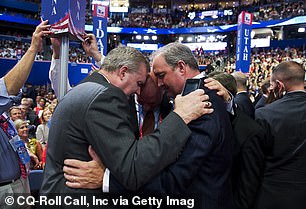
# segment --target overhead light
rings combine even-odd
[[[181,42],[185,39],[183,37],[179,37],[179,41]]]
[[[298,32],[300,33],[304,33],[305,32],[305,28],[300,27],[299,29],[298,27]]]
[[[190,42],[192,41],[192,37],[187,37],[187,41]]]
[[[141,35],[136,35],[136,39],[139,40],[142,38]]]
[[[149,36],[144,36],[143,39],[145,40],[149,40]]]
[[[152,40],[155,40],[153,41],[157,40],[157,36],[152,36]]]

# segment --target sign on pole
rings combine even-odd
[[[86,0],[42,0],[42,20],[49,20],[48,24],[52,25],[51,26],[51,30],[56,34],[63,34],[67,33],[82,40],[82,36],[85,31],[85,22],[86,4]]]
[[[42,20],[49,20],[48,24],[52,25],[51,26],[51,30],[56,35],[62,39],[61,45],[60,56],[60,73],[58,73],[58,85],[59,93],[58,98],[61,99],[66,94],[67,90],[68,69],[69,37],[70,36],[77,38],[83,41],[82,37],[85,31],[85,22],[86,4],[86,0],[42,0]]]
[[[236,71],[242,71],[243,73],[247,73],[249,72],[251,53],[251,41],[252,21],[252,14],[244,11],[242,12],[241,12],[238,18],[237,40],[236,51]]]
[[[104,5],[100,3],[96,3],[92,5],[94,6],[93,13],[93,32],[96,37],[100,53],[106,56],[107,50],[107,24],[108,10],[108,6]]]

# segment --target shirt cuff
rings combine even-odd
[[[110,170],[107,168],[106,168],[104,173],[103,180],[102,191],[106,193],[110,192],[109,191],[109,186]]]
[[[103,54],[102,57],[100,61],[99,62],[95,62],[95,65],[100,68],[102,64],[105,57]]]

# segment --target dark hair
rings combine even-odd
[[[237,92],[237,84],[235,79],[232,75],[225,73],[219,73],[212,76],[212,78],[213,78],[220,82],[233,96],[235,96]],[[210,75],[209,77],[211,77]]]
[[[269,79],[264,80],[261,84],[261,90],[263,94],[266,94],[270,91],[268,90],[270,86],[270,83]]]
[[[304,83],[305,73],[304,69],[302,65],[294,61],[286,61],[288,62],[283,62],[276,66],[272,71],[272,79],[273,81],[278,80],[282,81],[285,85],[290,86],[295,86],[293,85]]]

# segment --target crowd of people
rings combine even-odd
[[[191,4],[187,6],[168,10],[171,12],[161,13],[156,13],[157,10],[149,10],[152,12],[146,13],[129,13],[123,16],[113,13],[108,19],[108,26],[124,27],[167,28],[199,27],[208,26],[215,26],[233,24],[237,23],[237,17],[241,11],[247,11],[253,13],[254,17],[254,21],[264,21],[282,19],[305,15],[306,9],[306,4],[302,1],[297,0],[295,1],[274,2],[270,1],[255,1],[251,4],[241,5],[237,7],[233,7],[223,6],[219,3],[211,4],[205,8],[201,8],[201,6]],[[221,10],[219,11],[229,10],[233,11],[231,15],[221,15],[216,18],[207,17],[203,19],[198,17],[194,18],[189,17],[189,12],[194,12],[198,13],[204,11],[208,11],[210,10]],[[20,16],[32,19],[39,20],[40,18],[39,14],[35,14],[12,11],[4,7],[0,12],[14,16]],[[92,24],[92,14],[90,5],[87,1],[86,12],[86,24]]]
[[[281,62],[286,61],[293,60],[306,66],[306,51],[305,46],[299,48],[287,47],[283,49],[279,48],[274,49],[268,48],[261,49],[257,48],[252,50],[250,70],[249,78],[248,82],[252,96],[256,95],[259,91],[261,82],[268,78],[273,68]],[[208,72],[213,70],[220,71],[224,71],[231,74],[235,69],[235,56],[229,57],[225,51],[206,52],[201,48],[196,48],[193,53],[197,60],[199,65],[203,65],[208,67]],[[24,54],[30,45],[29,43],[10,40],[0,40],[0,58],[9,58],[16,59],[16,47],[22,49],[22,54]],[[88,56],[82,47],[72,46],[69,49],[69,61],[79,63],[92,63],[90,56]],[[43,55],[43,51],[37,53],[35,60],[46,60]],[[151,53],[147,52],[143,54],[150,60]]]
[[[18,53],[20,53],[20,57],[26,52],[30,45],[30,43],[18,40],[11,40],[4,39],[0,40],[0,58],[15,59],[17,59],[18,55]],[[69,62],[84,63],[91,63],[91,61],[90,57],[86,56],[85,51],[81,48],[77,46],[81,44],[76,44],[76,46],[70,46],[69,49],[69,56],[68,58]],[[48,56],[49,52],[46,56],[44,50],[42,50],[36,54],[35,60],[38,61],[46,60],[50,60],[50,56]],[[50,46],[45,50],[51,52],[51,48]],[[16,37],[11,36],[7,36],[7,37],[16,39]],[[20,50],[20,52],[17,51]]]
[[[131,47],[118,47],[112,50],[104,57],[99,53],[96,39],[93,34],[88,34],[82,45],[86,56],[92,57],[100,65],[100,69],[90,75],[78,85],[71,89],[57,105],[56,95],[59,89],[54,89],[55,95],[45,87],[34,88],[30,85],[24,85],[43,40],[51,34],[47,21],[43,21],[35,30],[29,47],[22,58],[0,81],[0,145],[1,160],[0,169],[0,204],[4,206],[7,193],[30,194],[28,182],[28,169],[45,169],[41,190],[41,194],[50,197],[54,194],[72,193],[76,194],[109,193],[175,195],[191,195],[194,201],[189,207],[219,209],[245,208],[260,209],[264,208],[301,209],[305,207],[305,155],[306,95],[304,83],[305,75],[305,49],[289,48],[255,52],[252,56],[251,70],[248,75],[228,69],[208,72],[208,77],[199,71],[198,61],[194,55],[201,56],[206,54],[199,49],[193,52],[186,46],[180,43],[170,43],[160,48],[152,54],[151,62],[139,51]],[[50,77],[52,83],[56,82],[52,77],[58,72],[59,62],[59,39],[51,38],[53,54]],[[247,77],[261,82],[261,93],[252,101],[248,92],[251,85]],[[186,85],[187,79],[197,80],[199,90],[191,91]],[[214,63],[222,62],[222,53],[214,56]],[[19,208],[15,204],[6,208]],[[23,94],[18,94],[24,84]],[[260,100],[267,100],[259,106]],[[20,208],[28,208],[19,204]]]
[[[130,13],[126,16],[113,15],[109,18],[108,23],[109,26],[126,27],[143,27],[166,28],[177,28],[192,27],[215,26],[234,24],[236,24],[238,16],[241,11],[246,11],[251,12],[254,16],[253,22],[254,21],[262,22],[263,21],[282,19],[305,15],[306,7],[305,3],[302,1],[297,1],[293,2],[270,2],[266,4],[261,4],[254,2],[254,4],[246,5],[242,5],[238,7],[222,7],[217,3],[212,5],[208,8],[202,9],[199,7],[190,6],[185,8],[180,7],[173,10],[169,13],[164,14],[152,13]],[[233,14],[219,16],[216,18],[207,17],[202,19],[199,17],[194,17],[192,18],[189,16],[190,12],[195,12],[196,15],[203,11],[216,10],[222,11],[227,9],[231,10]]]

